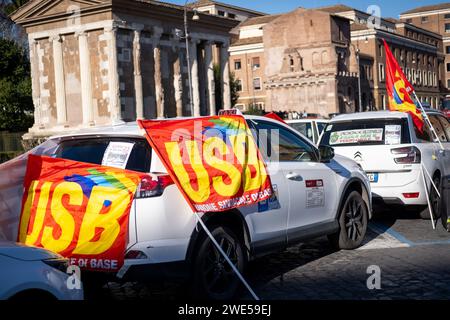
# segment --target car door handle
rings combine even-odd
[[[299,174],[294,173],[290,173],[286,175],[286,178],[290,180],[299,182],[303,181],[303,177]]]

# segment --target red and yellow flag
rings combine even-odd
[[[422,114],[415,104],[411,97],[411,95],[414,90],[413,86],[410,83],[405,76],[398,63],[392,53],[386,41],[383,38],[386,55],[386,87],[389,99],[389,110],[403,112],[410,114],[413,120],[415,125],[421,133],[423,130],[424,122]]]
[[[22,211],[19,230],[19,242],[48,249],[70,259],[70,263],[89,270],[112,272],[118,271],[123,264],[128,235],[128,227],[129,215],[134,195],[143,175],[139,173],[124,170],[60,159],[30,155],[28,161],[27,171],[24,183],[25,192],[23,198]]]
[[[147,137],[153,149],[158,153],[168,172],[176,183],[190,205],[194,212],[219,212],[253,204],[272,198],[273,192],[269,174],[252,134],[243,116],[219,116],[180,120],[148,120],[139,122],[141,128],[146,129]]]

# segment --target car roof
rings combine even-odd
[[[138,125],[136,121],[132,122],[123,122],[116,125],[102,126],[71,131],[68,131],[63,134],[50,137],[50,139],[64,139],[68,138],[77,137],[108,136],[118,136],[137,137],[141,138],[144,137],[144,132]],[[248,115],[244,115],[244,118],[248,120],[262,120],[275,123],[286,127],[290,129],[290,127],[283,123],[277,120],[266,117]],[[173,120],[192,119],[196,119],[191,117],[177,117],[179,118],[161,119],[158,120]]]
[[[384,119],[400,118],[407,118],[408,114],[403,112],[393,111],[370,111],[372,112],[367,112],[347,114],[339,115],[334,118],[329,122],[340,122],[356,120]],[[424,108],[426,114],[436,114],[440,115],[445,116],[441,111],[434,109],[428,108]]]
[[[330,121],[329,119],[313,118],[309,119],[300,119],[290,120],[286,120],[286,123],[290,124],[299,123],[308,123],[313,121],[320,122],[326,122],[326,123]]]
[[[370,112],[356,113],[349,114],[345,114],[334,117],[330,122],[339,122],[355,120],[381,119],[394,118],[407,118],[407,114],[405,113],[393,111],[374,111]]]

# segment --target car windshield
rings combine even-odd
[[[115,163],[126,162],[126,169],[139,172],[144,172],[146,173],[150,171],[151,153],[151,149],[146,140],[142,139],[114,138],[84,138],[82,139],[61,141],[55,153],[49,156],[76,161],[100,165],[104,162],[106,155],[105,153],[110,146],[116,143],[116,146],[122,144],[129,145],[131,150],[129,154],[125,152],[126,155],[122,158],[123,154],[110,152],[109,155],[109,163]]]
[[[314,137],[313,134],[312,123],[308,122],[304,122],[302,123],[290,123],[289,125],[294,129],[302,134],[309,139],[313,141]]]
[[[393,145],[410,143],[410,138],[407,119],[366,119],[364,120],[357,120],[333,123],[328,124],[326,128],[321,141],[321,145],[327,145],[337,147],[341,146],[370,145]]]

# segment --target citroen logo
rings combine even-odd
[[[361,162],[363,160],[362,157],[361,151],[360,153],[359,151],[355,153],[354,156],[355,161]]]

